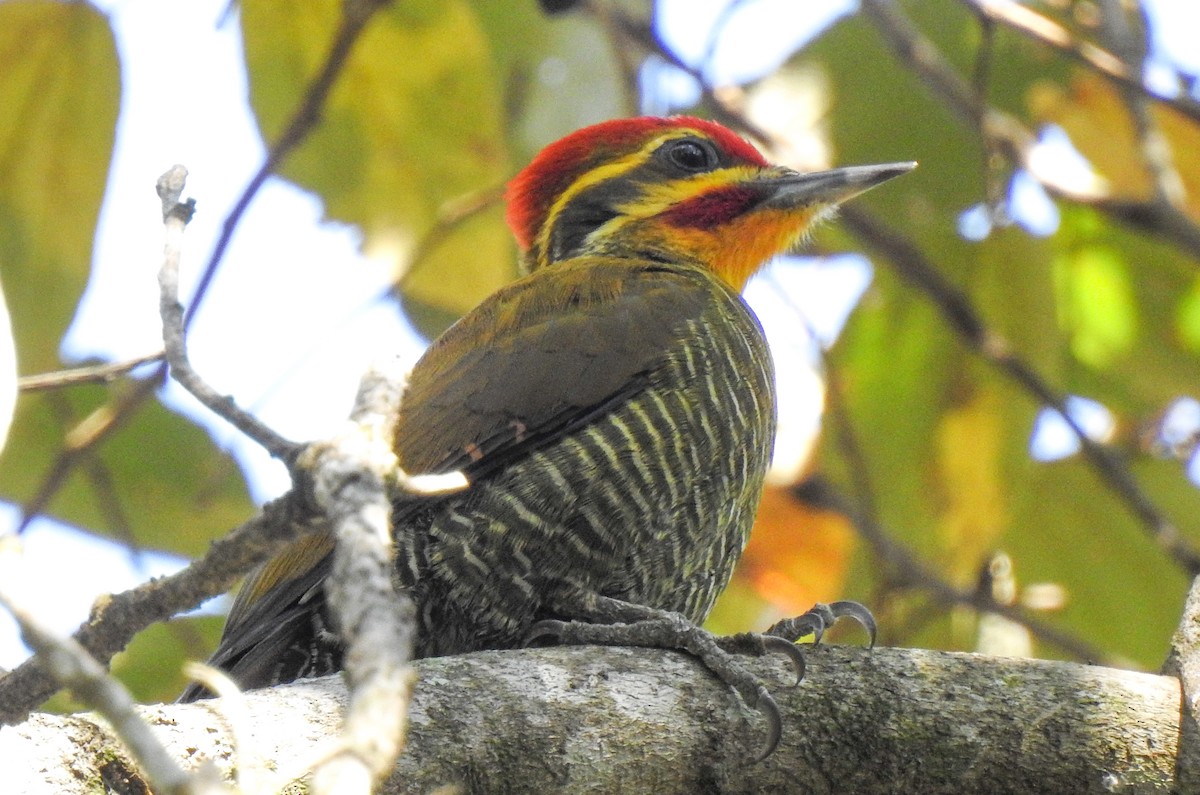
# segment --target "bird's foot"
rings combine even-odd
[[[717,637],[674,612],[645,609],[647,615],[625,623],[606,624],[577,621],[543,620],[534,624],[526,638],[527,643],[549,637],[561,644],[589,644],[659,648],[686,651],[696,658],[719,679],[734,689],[746,704],[761,712],[768,724],[767,737],[755,761],[762,761],[774,751],[781,737],[782,721],[778,705],[765,686],[734,657],[736,653],[762,654],[770,651],[786,654],[796,671],[798,684],[804,673],[804,656],[797,645],[778,637],[748,634],[727,638]]]
[[[825,631],[832,627],[840,618],[847,617],[857,621],[869,634],[869,648],[874,646],[877,634],[877,624],[871,612],[862,604],[852,601],[838,601],[828,604],[819,603],[802,615],[782,620],[768,628],[764,634],[792,642],[811,634],[814,638],[814,645],[819,644]]]

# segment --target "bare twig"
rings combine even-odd
[[[18,552],[0,553],[0,558],[6,558],[0,568],[5,570],[0,582],[0,605],[8,609],[20,626],[23,637],[33,649],[40,664],[59,685],[68,688],[84,704],[100,713],[111,725],[114,732],[138,762],[156,791],[181,795],[215,795],[227,792],[215,767],[203,766],[193,774],[185,773],[155,736],[147,722],[136,712],[134,700],[122,684],[118,681],[75,640],[59,637],[42,624],[31,612],[23,607],[5,587],[17,578]]]
[[[138,632],[152,624],[195,607],[205,600],[228,591],[243,575],[304,534],[316,530],[313,519],[294,494],[264,506],[263,513],[214,542],[205,556],[178,573],[148,582],[122,593],[97,600],[89,619],[71,637],[102,664],[106,664]],[[57,687],[35,660],[28,660],[0,679],[0,724],[11,724],[23,720],[30,710],[54,693]]]
[[[182,236],[194,210],[194,200],[180,201],[187,173],[186,168],[177,164],[158,179],[158,193],[162,200],[165,231],[164,260],[159,272],[160,294],[160,311],[163,329],[164,348],[172,377],[204,405],[264,447],[273,456],[289,463],[294,460],[300,449],[298,445],[282,437],[251,414],[241,409],[230,397],[220,395],[194,371],[187,356],[183,308],[179,301],[179,264],[182,252]]]
[[[164,353],[161,351],[119,362],[86,366],[64,370],[25,376],[18,379],[18,390],[27,393],[64,388],[78,385],[98,383],[104,384],[109,383],[143,365],[161,361],[164,357]]]

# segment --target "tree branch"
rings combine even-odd
[[[36,374],[20,377],[17,382],[18,389],[22,392],[29,393],[38,391],[58,389],[83,384],[99,383],[104,384],[110,383],[142,365],[161,361],[165,355],[162,351],[153,353],[123,361],[85,366],[63,370]]]
[[[823,792],[1022,793],[1167,792],[1180,779],[1180,687],[1174,678],[1064,663],[911,650],[822,647],[808,652],[808,677],[793,689],[783,661],[770,657],[748,662],[771,686],[785,717],[781,746],[767,761],[752,763],[757,715],[690,658],[669,651],[584,647],[491,652],[419,661],[408,748],[380,793],[425,793],[442,784],[460,784],[464,791],[675,793]],[[0,752],[18,755],[16,788],[31,795],[81,792],[100,767],[123,759],[88,716],[37,718],[0,736]],[[334,677],[246,694],[252,750],[287,771],[310,758],[334,732],[347,695]],[[217,703],[148,707],[144,712],[174,754],[192,764],[210,758],[227,770],[247,748],[230,753],[229,738],[212,717]]]
[[[417,611],[410,597],[394,588],[394,547],[391,535],[389,482],[398,466],[392,444],[405,379],[373,370],[363,379],[349,429],[333,442],[309,446],[298,464],[315,475],[311,490],[322,515],[327,516],[336,540],[332,573],[324,587],[345,647],[345,676],[352,686],[338,752],[316,769],[312,789],[315,794],[367,792],[389,772],[403,748],[414,676],[407,664],[412,657]]]
[[[158,276],[160,287],[160,311],[165,354],[172,378],[205,406],[262,446],[274,457],[291,464],[300,451],[299,445],[282,437],[255,417],[239,407],[231,397],[219,394],[193,368],[187,354],[184,309],[179,299],[179,266],[182,254],[182,239],[184,231],[194,212],[195,200],[181,200],[188,170],[181,165],[175,165],[158,179],[157,190],[162,201],[165,232],[164,257]]]
[[[196,775],[189,775],[167,751],[138,713],[129,691],[74,640],[59,637],[49,629],[4,588],[0,588],[0,606],[7,608],[20,626],[22,635],[57,683],[70,689],[79,700],[98,711],[111,725],[116,736],[136,759],[157,792],[167,795],[221,795],[228,792],[217,777],[213,765],[203,765]],[[19,577],[20,558],[17,552],[0,552],[0,566],[3,570],[5,584]]]

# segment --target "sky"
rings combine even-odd
[[[187,231],[183,264],[185,295],[206,259],[225,214],[263,158],[264,149],[245,100],[247,93],[235,18],[222,21],[229,0],[99,0],[116,31],[122,66],[123,92],[114,159],[98,227],[92,277],[77,316],[63,344],[64,358],[122,360],[161,349],[156,274],[162,251],[162,225],[154,180],[173,163],[184,163],[192,172],[185,195],[197,197],[200,209]],[[249,210],[188,338],[193,364],[206,379],[289,439],[328,437],[346,417],[359,376],[371,362],[394,354],[415,362],[423,344],[379,293],[392,274],[359,254],[359,236],[352,227],[323,221],[319,200],[278,180],[269,180]],[[26,582],[18,589],[53,628],[68,634],[84,619],[94,598],[178,569],[186,561],[160,554],[129,555],[128,551],[42,518],[24,535]],[[816,267],[798,260],[772,269],[748,288],[747,297],[763,321],[778,356],[810,357],[812,341],[795,330],[796,302],[812,296],[801,308],[818,339],[829,345],[871,277],[862,258],[843,257]],[[741,3],[704,70],[715,84],[744,81],[771,70],[818,25],[850,9],[850,0],[759,0]],[[200,419],[243,466],[255,501],[276,497],[290,485],[282,467],[171,385],[163,398],[175,409]],[[709,48],[709,32],[727,0],[662,0],[659,7],[668,41],[686,59],[698,65]],[[780,449],[800,449],[815,430],[822,392],[815,372],[797,369],[781,388],[781,404],[799,407],[781,431],[795,436]],[[1155,19],[1167,19],[1161,44],[1170,58],[1200,71],[1200,52],[1184,13],[1190,0],[1157,0],[1149,5]],[[661,66],[648,68],[647,79],[655,91],[645,110],[659,113],[686,105],[696,92],[688,77]],[[7,614],[0,614],[0,667],[12,667],[27,655]],[[1027,221],[1047,235],[1056,223],[1053,205],[1028,186]],[[1046,417],[1043,455],[1060,455],[1073,441],[1061,420]],[[1079,405],[1099,431],[1106,421],[1102,407]],[[0,505],[0,529],[13,522],[11,506]],[[986,234],[967,213],[960,229]],[[297,322],[304,318],[327,318],[329,323]],[[230,357],[230,349],[255,353]]]

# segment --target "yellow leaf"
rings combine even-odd
[[[942,415],[937,432],[936,485],[939,502],[939,528],[946,547],[952,550],[959,575],[974,574],[979,563],[990,553],[1007,524],[1009,502],[1004,488],[1005,476],[1002,470],[1002,457],[1004,453],[1004,416],[996,392],[980,392]]]
[[[323,111],[321,122],[307,142],[282,165],[281,174],[322,197],[327,216],[359,226],[364,233],[363,249],[369,256],[385,258],[402,276],[420,242],[450,202],[503,183],[510,169],[501,122],[501,108],[487,43],[472,9],[463,0],[405,0],[376,15],[357,43]],[[267,142],[276,139],[324,59],[338,23],[339,0],[321,0],[300,4],[269,0],[249,0],[242,5],[242,25],[254,112]],[[404,282],[405,296],[460,315],[515,274],[515,253],[497,211],[472,220],[434,249]]]
[[[0,255],[18,355],[26,372],[54,369],[59,363],[57,349],[85,285],[90,266],[94,232],[107,177],[119,102],[120,76],[114,40],[106,19],[90,4],[25,0],[0,3],[0,164]]]
[[[1146,200],[1153,194],[1151,178],[1146,168],[1128,109],[1115,88],[1107,81],[1095,74],[1080,72],[1071,82],[1069,90],[1050,82],[1038,82],[1030,91],[1028,100],[1032,113],[1039,121],[1057,124],[1067,132],[1075,146],[1105,178],[1116,197]],[[1180,176],[1187,198],[1185,210],[1200,221],[1200,127],[1174,110],[1151,102],[1149,111],[1170,146],[1173,163]]]

